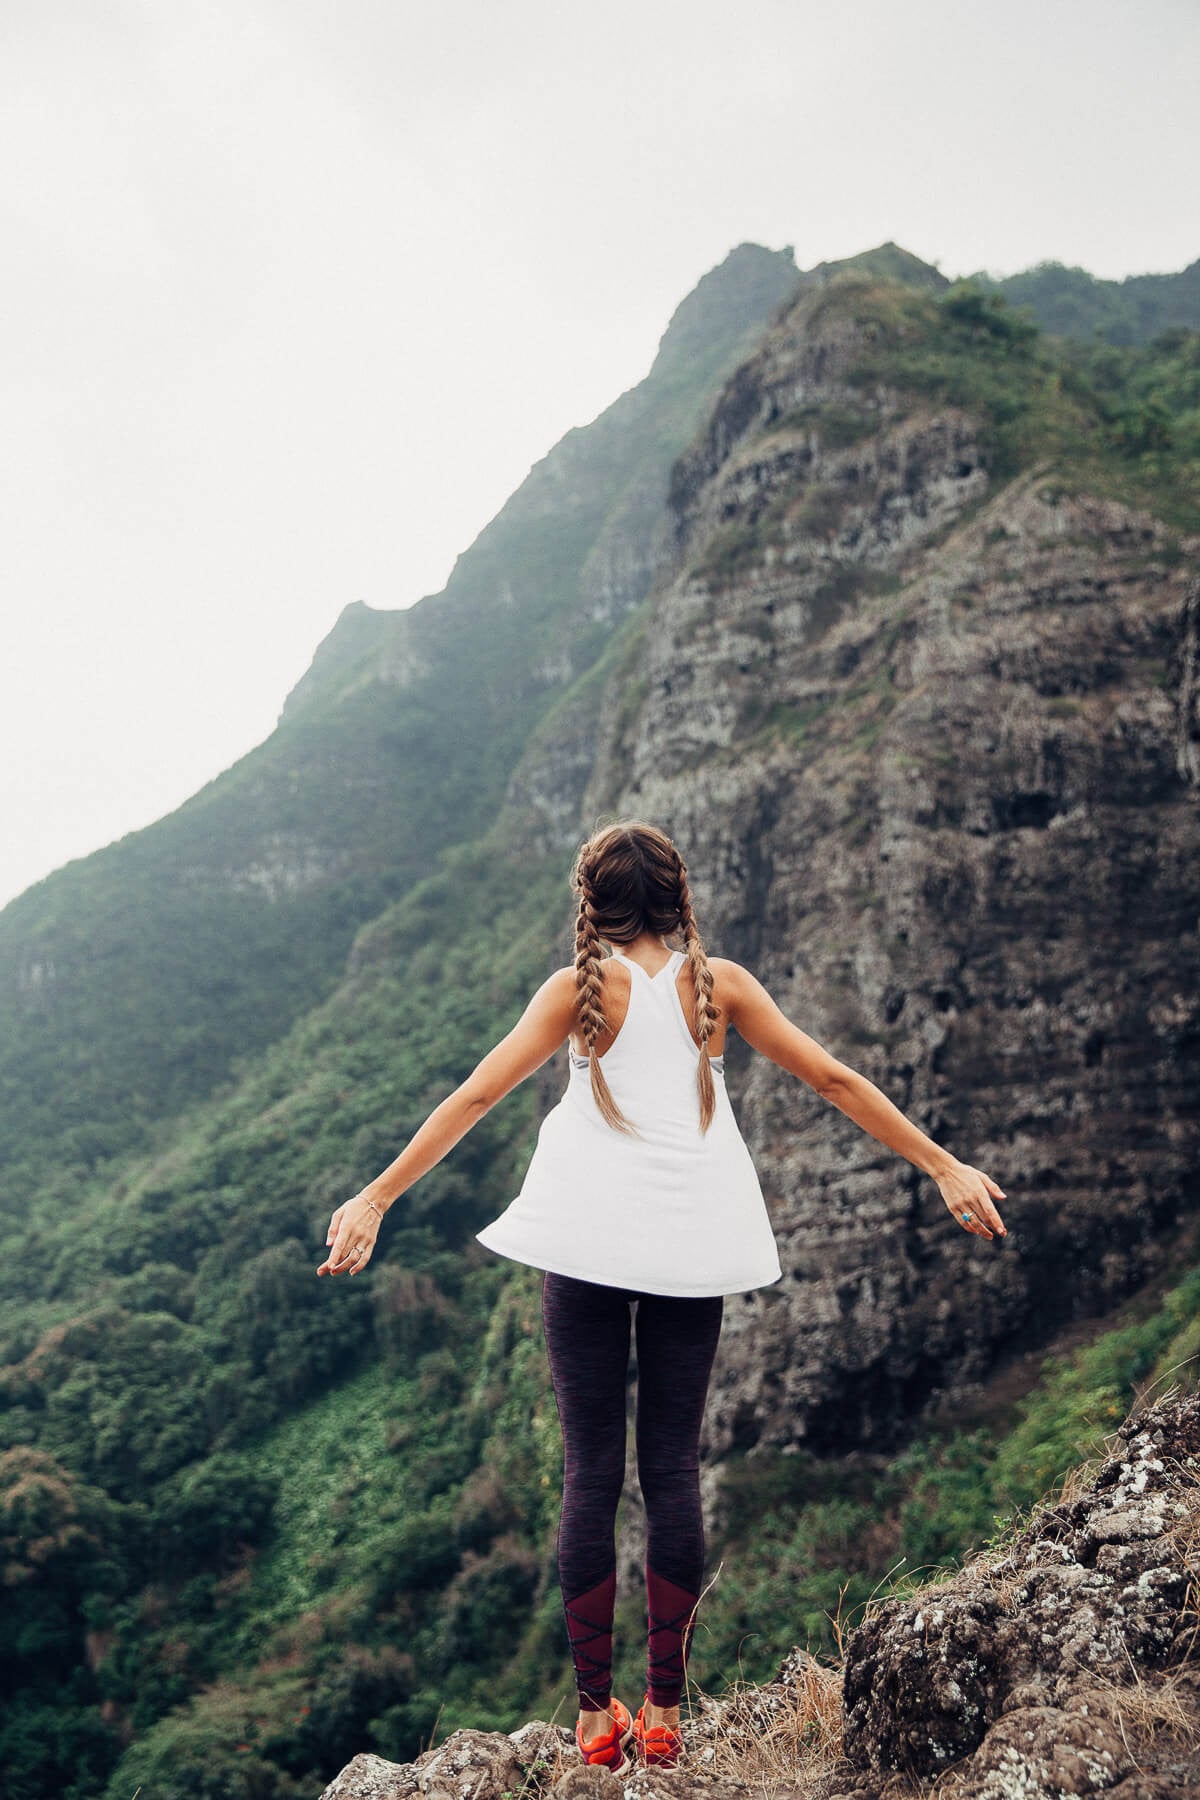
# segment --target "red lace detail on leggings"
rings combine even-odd
[[[615,1569],[602,1583],[564,1603],[564,1610],[582,1711],[602,1711],[607,1709],[611,1694],[612,1633],[616,1578]]]
[[[648,1607],[648,1625],[647,1689],[649,1700],[656,1706],[671,1707],[680,1703],[686,1668],[686,1655],[699,1597],[659,1575],[647,1565],[645,1569]]]

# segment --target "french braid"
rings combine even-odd
[[[608,1028],[602,1005],[601,943],[593,916],[586,877],[580,883],[580,894],[576,925],[576,951],[575,962],[580,1031],[587,1047],[592,1094],[603,1117],[610,1126],[634,1136],[633,1129],[614,1101],[595,1048],[597,1036]]]
[[[679,920],[695,995],[694,1030],[699,1042],[698,1080],[701,1130],[706,1133],[715,1113],[715,1091],[707,1042],[721,1014],[713,1001],[714,981],[693,912],[685,865],[679,860]]]

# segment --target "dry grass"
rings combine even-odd
[[[836,1615],[828,1615],[838,1651],[834,1663],[824,1663],[804,1650],[794,1649],[787,1660],[787,1681],[760,1685],[736,1680],[718,1696],[707,1695],[689,1680],[686,1693],[693,1721],[687,1733],[689,1763],[694,1770],[714,1779],[737,1783],[767,1800],[781,1788],[794,1793],[797,1780],[811,1781],[831,1771],[842,1755],[842,1707],[844,1642],[849,1628],[841,1613],[846,1589],[841,1591]]]
[[[691,1766],[715,1778],[738,1782],[766,1798],[782,1785],[792,1792],[798,1779],[810,1781],[832,1769],[842,1754],[842,1669],[807,1659],[787,1687],[762,1688],[735,1682],[717,1699],[695,1693],[701,1715],[689,1734]]]
[[[1130,1755],[1135,1760],[1134,1747],[1154,1742],[1160,1745],[1164,1732],[1182,1749],[1190,1751],[1200,1747],[1200,1719],[1197,1715],[1194,1672],[1181,1665],[1164,1672],[1145,1675],[1131,1663],[1129,1682],[1117,1682],[1103,1676],[1095,1677],[1094,1685],[1104,1697],[1092,1710],[1102,1710],[1121,1731]]]

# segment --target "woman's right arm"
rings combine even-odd
[[[787,1019],[768,992],[751,973],[736,963],[712,958],[714,973],[719,972],[721,1002],[727,1006],[729,1021],[746,1042],[805,1083],[879,1141],[932,1177],[937,1183],[947,1206],[965,1230],[988,1237],[1007,1232],[992,1200],[1006,1195],[988,1175],[962,1162],[921,1131],[867,1077],[837,1059]]]
[[[337,1273],[352,1244],[364,1243],[366,1250],[357,1267],[366,1267],[378,1229],[379,1215],[440,1161],[496,1103],[549,1059],[567,1038],[575,1022],[578,993],[574,968],[556,970],[533,996],[517,1024],[478,1064],[466,1080],[434,1109],[393,1162],[332,1216],[327,1242],[333,1247],[317,1274]]]

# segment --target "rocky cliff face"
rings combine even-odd
[[[1197,539],[1180,538],[1147,511],[1069,488],[1037,464],[1001,481],[982,414],[856,377],[878,328],[850,285],[806,290],[726,388],[701,441],[677,467],[671,497],[677,562],[605,692],[580,702],[572,758],[550,745],[518,791],[559,831],[582,787],[574,832],[613,812],[660,821],[686,849],[709,946],[751,965],[795,1022],[876,1083],[933,1136],[1007,1189],[1005,1241],[963,1234],[931,1183],[766,1061],[731,1055],[731,1083],[778,1233],[784,1281],[731,1303],[709,1417],[709,1454],[765,1443],[832,1449],[894,1441],[924,1404],[968,1389],[1004,1356],[1040,1342],[1067,1318],[1100,1312],[1165,1263],[1193,1195],[1197,1103]]]

